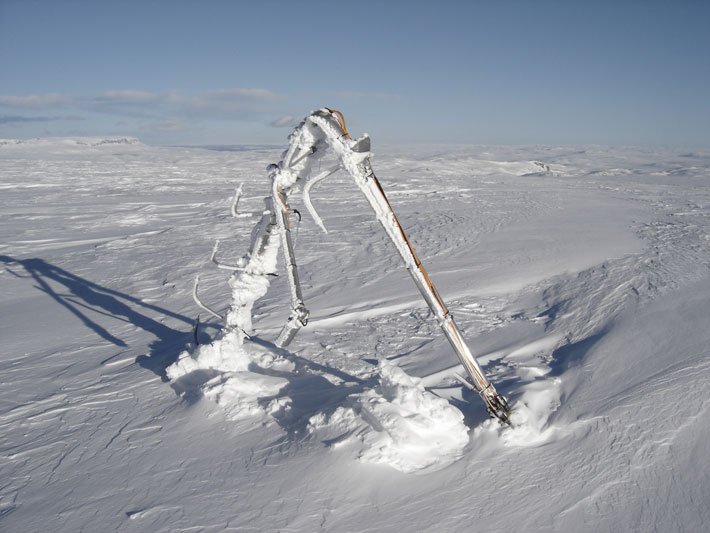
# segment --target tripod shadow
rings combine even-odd
[[[0,254],[0,263],[5,264],[8,272],[17,277],[30,279],[35,282],[35,287],[61,305],[101,338],[118,347],[129,348],[128,344],[89,315],[99,315],[133,325],[155,336],[155,340],[149,345],[150,354],[139,356],[136,361],[139,365],[152,371],[166,381],[165,368],[175,360],[180,350],[188,342],[189,334],[169,327],[143,313],[149,311],[173,318],[192,326],[192,319],[146,302],[124,293],[104,287],[67,271],[40,258],[18,259]],[[24,272],[17,272],[12,267],[21,267]],[[55,290],[54,286],[60,285],[61,290]]]

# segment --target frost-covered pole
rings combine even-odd
[[[309,118],[325,133],[329,145],[336,153],[344,169],[352,176],[372,207],[379,221],[397,249],[421,294],[434,314],[439,324],[469,376],[475,389],[481,395],[491,415],[508,424],[510,409],[504,397],[500,396],[485,376],[480,366],[472,354],[454,320],[424,268],[404,230],[398,220],[370,164],[370,138],[364,134],[360,139],[352,140],[346,128],[343,116],[340,112],[324,109],[312,114]]]
[[[324,147],[321,140],[314,136],[307,126],[305,119],[289,137],[289,146],[278,164],[271,165],[267,168],[272,184],[272,198],[275,211],[274,215],[282,246],[284,264],[290,291],[291,312],[287,322],[277,339],[276,344],[281,347],[288,346],[302,326],[308,324],[309,312],[305,306],[302,294],[291,233],[291,212],[288,202],[288,197],[293,187],[302,177],[310,174],[312,164],[321,157]]]
[[[255,302],[266,294],[270,284],[268,275],[275,273],[279,244],[279,236],[276,230],[276,217],[272,199],[265,198],[265,209],[260,220],[252,232],[252,243],[248,254],[239,261],[238,266],[239,270],[235,271],[231,277],[229,283],[232,290],[232,303],[226,318],[227,329],[237,333],[240,343],[248,332],[252,330],[252,309]]]

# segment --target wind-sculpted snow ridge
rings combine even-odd
[[[514,448],[519,447],[534,447],[551,442],[559,436],[561,427],[549,421],[552,416],[560,406],[562,399],[561,380],[557,378],[534,380],[521,386],[521,394],[511,407],[511,426],[503,426],[494,420],[487,420],[475,428],[472,437],[473,445],[479,446],[493,438],[499,437],[503,445]]]
[[[691,285],[707,277],[710,267],[707,256],[708,229],[697,222],[707,217],[707,208],[694,202],[684,206],[669,202],[664,206],[668,218],[638,225],[636,232],[645,247],[637,253],[615,258],[573,274],[564,274],[548,279],[540,288],[541,301],[519,315],[520,319],[544,325],[545,334],[541,339],[505,353],[505,361],[519,381],[519,395],[513,405],[512,428],[499,428],[488,422],[476,429],[473,441],[489,430],[498,433],[505,444],[511,446],[534,446],[548,442],[568,431],[568,421],[556,412],[580,385],[579,364],[591,347],[613,334],[619,319],[629,312],[685,285]]]
[[[510,366],[502,375],[515,376],[520,388],[512,407],[512,427],[502,428],[488,421],[475,429],[473,443],[488,433],[498,434],[507,446],[535,446],[548,442],[565,433],[568,421],[558,416],[557,411],[579,385],[579,376],[575,369],[590,347],[601,341],[615,330],[617,319],[642,304],[647,304],[662,295],[684,285],[695,283],[708,275],[706,243],[709,239],[707,231],[693,222],[685,222],[673,209],[670,221],[641,224],[637,231],[646,246],[639,253],[605,261],[601,264],[574,274],[563,274],[545,281],[540,302],[520,314],[517,318],[545,327],[540,339],[506,352],[503,364]],[[695,214],[702,214],[700,206],[695,206]]]

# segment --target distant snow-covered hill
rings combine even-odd
[[[143,144],[137,138],[127,137],[47,137],[45,138],[19,139],[0,139],[0,146],[26,146],[45,147],[54,145],[65,146],[89,146],[93,147],[105,145],[134,145]]]
[[[44,138],[22,139],[0,139],[0,158],[4,158],[16,156],[30,157],[32,153],[42,157],[72,157],[77,156],[82,157],[92,153],[99,154],[108,152],[128,152],[143,151],[149,148],[139,140],[131,137],[48,137]]]

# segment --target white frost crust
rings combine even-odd
[[[269,235],[262,253],[252,253],[244,270],[233,275],[229,282],[232,292],[232,304],[226,320],[228,327],[241,329],[246,332],[252,331],[252,309],[255,302],[266,294],[270,284],[267,274],[275,272],[277,265],[280,240],[277,233],[273,232]]]
[[[323,132],[329,145],[334,151],[346,170],[353,176],[357,176],[361,179],[367,178],[363,174],[360,166],[364,161],[372,156],[371,152],[355,152],[351,148],[358,141],[342,139],[340,131],[336,130],[329,121],[322,117],[316,115],[312,115],[308,118],[312,123],[316,124]]]

